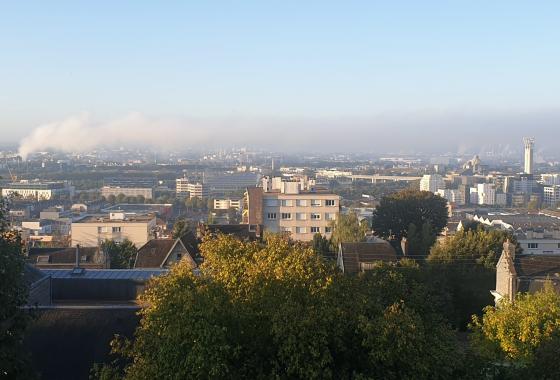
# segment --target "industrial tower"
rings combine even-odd
[[[523,138],[524,146],[524,173],[529,174],[533,174],[533,149],[535,140],[536,139],[528,137]]]

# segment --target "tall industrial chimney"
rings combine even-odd
[[[526,137],[523,139],[524,145],[524,173],[527,174],[533,174],[533,150],[535,138]]]

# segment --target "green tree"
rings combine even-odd
[[[169,275],[154,279],[141,299],[146,306],[141,312],[141,322],[133,341],[116,339],[112,344],[113,352],[128,358],[129,363],[121,373],[126,379],[179,378],[210,378],[215,379],[248,378],[336,379],[340,378],[437,379],[453,378],[461,364],[461,355],[452,332],[445,324],[437,312],[438,303],[418,280],[418,268],[381,266],[362,276],[344,276],[310,249],[276,235],[268,235],[265,243],[241,241],[229,236],[221,236],[203,242],[201,250],[205,260],[195,275],[187,265],[180,263],[174,267]],[[103,371],[113,376],[114,370]]]
[[[193,225],[192,221],[183,218],[179,219],[174,223],[172,233],[172,237],[175,239],[179,238],[185,235],[188,231],[195,232],[195,228],[197,228]]]
[[[323,255],[327,254],[332,251],[331,244],[329,240],[321,234],[320,233],[316,233],[313,237],[312,246],[315,253],[319,255]]]
[[[436,240],[436,237],[433,233],[433,229],[429,222],[425,222],[422,226],[421,230],[417,230],[417,226],[411,223],[407,231],[409,251],[406,253],[415,259],[419,259],[427,257],[430,250]]]
[[[22,378],[31,378],[35,377],[30,369],[28,356],[23,347],[23,336],[25,328],[29,320],[29,316],[21,307],[27,303],[28,289],[24,279],[24,267],[25,263],[22,251],[23,246],[19,234],[9,230],[5,217],[7,210],[4,200],[0,199],[0,331],[0,378],[13,379]]]
[[[101,248],[106,255],[108,255],[110,262],[110,269],[128,269],[133,267],[136,256],[137,250],[134,244],[130,240],[126,239],[121,242],[116,241],[107,239],[101,244]]]
[[[443,230],[447,223],[448,218],[447,213],[447,203],[445,199],[432,193],[427,191],[409,190],[405,190],[382,198],[380,203],[374,211],[372,222],[372,227],[375,233],[384,238],[388,238],[393,237],[399,240],[403,237],[407,237],[408,231],[411,224],[415,225],[417,230],[421,230],[425,223],[429,223],[433,230],[431,235],[435,236]]]
[[[238,224],[239,222],[239,215],[236,209],[232,207],[230,207],[227,211],[227,217],[229,224]]]
[[[116,201],[119,203],[123,203],[126,199],[127,198],[125,194],[121,193],[119,193],[116,197]]]
[[[367,232],[369,228],[366,222],[361,224],[355,211],[348,214],[339,214],[336,220],[331,223],[333,230],[331,237],[331,241],[334,247],[338,247],[339,244],[343,242],[356,242],[365,241]]]
[[[560,350],[560,296],[555,290],[552,283],[548,282],[543,289],[533,294],[518,294],[514,303],[504,299],[498,307],[487,307],[482,318],[474,317],[471,327],[473,331],[472,345],[477,354],[493,367],[495,372],[506,372],[510,378],[541,379],[560,379],[560,367],[557,362],[558,354]]]
[[[138,195],[136,198],[136,203],[144,204],[146,201],[145,197],[142,195]]]
[[[117,201],[115,195],[111,194],[107,196],[107,202],[109,202],[109,203],[114,205],[116,202]]]
[[[439,242],[432,248],[428,257],[429,267],[425,269],[431,273],[426,279],[434,284],[449,297],[448,307],[444,309],[447,317],[455,327],[465,330],[473,314],[481,314],[484,307],[493,304],[493,298],[489,292],[495,288],[495,267],[503,248],[504,241],[508,240],[515,242],[514,237],[504,231],[494,230],[485,230],[480,224],[476,230],[460,230],[453,236]]]

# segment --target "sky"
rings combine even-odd
[[[48,148],[78,149],[81,141],[86,146],[131,138],[136,142],[175,145],[209,144],[255,144],[282,149],[337,149],[375,151],[472,149],[483,144],[521,145],[520,138],[528,134],[537,137],[537,146],[552,149],[560,135],[560,32],[559,1],[204,1],[26,1],[0,2],[0,131],[5,142],[19,142],[31,151],[43,144]]]

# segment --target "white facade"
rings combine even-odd
[[[560,202],[560,187],[559,185],[556,185],[552,186],[545,186],[543,190],[544,190],[544,202],[547,206],[552,207],[557,207],[557,206]]]
[[[226,198],[228,199],[214,199],[213,209],[218,210],[227,210],[231,208],[233,208],[237,210],[241,210],[243,207],[243,199],[232,199]]]
[[[465,205],[465,195],[462,190],[454,189],[438,189],[436,194],[446,199],[449,203],[453,203],[457,205]]]
[[[53,199],[61,195],[67,195],[72,196],[74,192],[74,188],[63,182],[44,182],[23,180],[21,181],[8,184],[5,188],[2,189],[2,197],[17,196],[25,199],[42,200],[48,200]]]
[[[482,205],[496,205],[496,192],[494,184],[482,183],[484,184],[478,184],[477,187],[478,200],[477,204]]]
[[[430,175],[425,175],[421,178],[420,183],[420,191],[429,191],[435,193],[440,189],[445,189],[445,183],[442,176],[438,174],[434,174]]]
[[[525,138],[523,139],[524,143],[524,173],[527,174],[532,174],[533,172],[533,156],[534,138]]]
[[[177,178],[176,181],[176,193],[177,197],[188,197],[193,198],[197,197],[202,199],[203,198],[207,198],[209,194],[208,187],[204,184],[199,182],[193,183],[189,182],[188,178]]]
[[[156,220],[155,216],[150,216],[128,217],[122,213],[113,213],[108,218],[107,215],[99,216],[91,216],[77,222],[73,222],[71,228],[72,242],[72,246],[78,245],[85,247],[91,247],[98,246],[106,240],[113,240],[119,242],[128,239],[138,248],[142,246],[148,241],[152,239],[156,226]]]

